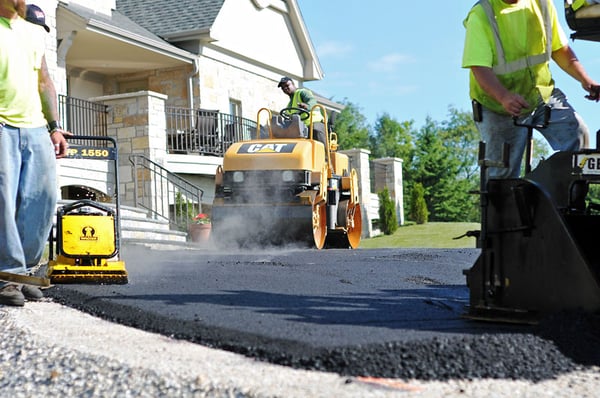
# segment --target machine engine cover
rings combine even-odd
[[[71,257],[90,256],[107,258],[115,256],[117,250],[115,240],[115,218],[111,215],[89,215],[63,215],[61,218],[61,227],[62,233],[59,238],[62,239],[61,251],[64,256]]]

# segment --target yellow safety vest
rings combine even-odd
[[[541,46],[535,46],[519,58],[506,60],[506,49],[512,50],[513,43],[509,41],[502,42],[497,20],[490,0],[479,0],[475,5],[480,5],[488,24],[495,51],[495,59],[491,67],[501,83],[510,90],[522,95],[532,108],[541,100],[546,101],[551,94],[554,87],[554,83],[548,66],[552,55],[554,29],[553,24],[553,17],[548,0],[532,0],[533,7],[539,7],[539,13],[535,12],[541,23],[540,34],[545,37],[536,37],[537,40],[545,40]],[[505,113],[503,107],[480,87],[471,73],[471,96],[488,108],[496,112]],[[534,40],[531,36],[526,40]],[[507,36],[505,31],[502,36]]]
[[[298,103],[302,102],[300,97],[301,91],[302,90],[307,90],[305,89],[296,89],[296,90],[293,95],[289,107],[299,108]],[[320,122],[324,120],[323,116],[321,113],[320,109],[314,109],[312,112],[312,119],[313,123]],[[308,126],[310,125],[310,118],[304,119],[304,123]]]
[[[491,5],[489,0],[480,0],[478,3],[482,6],[487,16],[494,35],[497,54],[497,65],[493,66],[493,71],[498,75],[503,75],[520,71],[531,66],[542,64],[550,61],[552,53],[552,25],[548,8],[547,0],[539,0],[541,10],[544,22],[544,26],[546,33],[546,52],[541,54],[533,55],[529,55],[519,59],[509,62],[506,61],[504,51],[500,37],[497,22]]]

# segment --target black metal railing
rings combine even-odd
[[[231,144],[254,137],[256,133],[256,121],[229,114],[222,113],[216,110],[195,109],[176,107],[166,107],[166,119],[167,127],[166,132],[167,146],[169,153],[198,154],[205,155],[222,156]],[[64,128],[76,135],[101,136],[108,136],[108,106],[103,104],[63,95],[59,95],[58,108],[59,116]]]
[[[63,95],[58,95],[58,108],[59,116],[64,128],[75,135],[98,136],[104,137],[108,136],[108,128],[107,124],[108,110],[108,106],[103,104],[67,96]]]
[[[256,121],[220,112],[216,110],[194,109],[175,107],[166,107],[167,136],[167,148],[170,153],[192,154],[196,153],[204,155],[222,156],[231,144],[252,138],[256,133]]]
[[[147,209],[154,219],[168,220],[171,229],[188,232],[188,227],[194,217],[202,212],[202,200],[203,192],[200,188],[171,172],[142,155],[133,154],[128,158],[133,166],[134,186],[134,203],[135,207]]]

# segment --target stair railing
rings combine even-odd
[[[202,212],[202,202],[203,190],[140,154],[134,154],[129,157],[130,162],[133,166],[134,186],[134,203],[135,207],[146,209],[152,218],[168,220],[171,229],[188,232],[188,227],[194,217]]]

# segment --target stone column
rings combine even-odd
[[[349,159],[350,168],[355,169],[358,175],[359,185],[359,200],[361,205],[362,221],[362,237],[371,237],[373,234],[372,221],[369,215],[370,201],[371,194],[370,189],[370,170],[369,157],[370,151],[365,149],[351,149],[338,152],[348,155]]]
[[[107,120],[108,126],[108,135],[116,139],[119,151],[119,171],[121,204],[133,206],[135,200],[134,195],[134,182],[133,169],[129,159],[129,154],[142,154],[159,165],[163,165],[167,154],[165,104],[167,96],[159,93],[148,91],[140,91],[140,92],[121,94],[91,98],[90,101],[101,102],[109,107],[109,112]],[[157,189],[154,187],[144,187],[144,189]],[[163,206],[168,206],[168,202],[164,202]]]
[[[378,193],[387,187],[393,201],[395,202],[398,225],[404,225],[404,219],[403,192],[402,160],[398,158],[381,158],[373,161],[375,170],[375,192]]]

